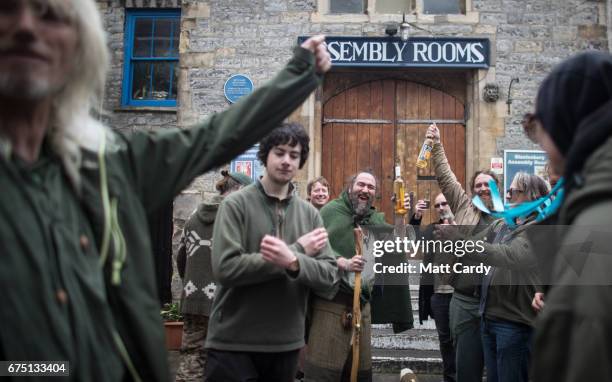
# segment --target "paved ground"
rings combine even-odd
[[[179,352],[177,351],[169,351],[169,360],[171,371],[171,381],[175,380],[174,379],[175,373],[178,366]],[[399,382],[399,374],[375,374],[372,382]],[[418,382],[437,382],[441,381],[441,376],[434,376],[418,375]]]

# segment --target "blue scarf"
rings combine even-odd
[[[516,223],[517,219],[525,220],[534,213],[536,214],[536,221],[542,221],[556,212],[562,204],[564,196],[564,180],[562,177],[547,195],[535,200],[514,205],[504,203],[496,184],[492,179],[489,182],[490,191],[493,204],[493,211],[489,210],[477,194],[472,200],[473,205],[483,212],[491,215],[497,218],[503,218],[510,228],[516,228]]]

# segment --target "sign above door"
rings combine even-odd
[[[412,37],[407,41],[392,37],[345,37],[327,36],[326,41],[333,65],[337,67],[433,67],[456,68],[488,68],[490,63],[490,40],[485,38],[440,38]],[[308,36],[299,36],[298,43],[303,42]]]

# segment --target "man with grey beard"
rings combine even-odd
[[[340,196],[323,207],[320,212],[329,237],[330,244],[336,257],[341,279],[339,289],[331,290],[324,296],[320,294],[313,299],[312,310],[312,320],[304,370],[305,377],[304,381],[329,382],[344,380],[350,372],[351,327],[348,313],[352,312],[353,298],[354,272],[361,272],[364,267],[364,257],[355,255],[355,241],[353,229],[360,226],[386,225],[383,213],[377,212],[372,205],[376,194],[377,184],[375,176],[371,172],[363,171],[352,177],[348,187]],[[372,381],[370,333],[371,320],[370,305],[370,291],[364,284],[361,293],[362,305],[361,309],[362,317],[358,381]]]

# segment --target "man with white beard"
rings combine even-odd
[[[165,129],[153,133],[141,131],[125,136],[100,123],[98,106],[105,86],[109,54],[100,15],[94,0],[0,0],[0,254],[0,288],[3,292],[3,306],[0,310],[0,360],[63,361],[70,381],[167,381],[169,374],[157,293],[147,214],[166,205],[196,177],[227,162],[259,140],[296,109],[318,85],[331,64],[322,36],[310,38],[297,48],[288,65],[272,80],[222,113],[216,114],[190,129]]]

